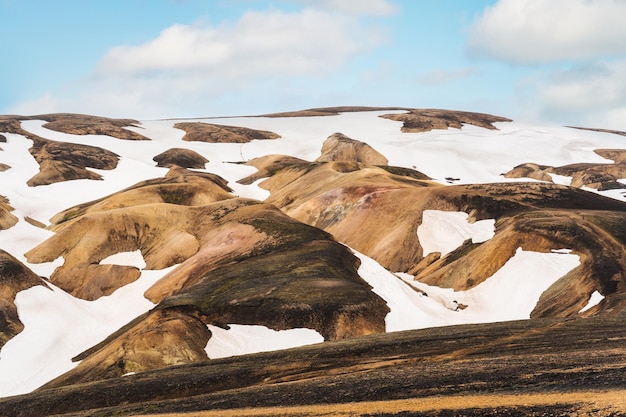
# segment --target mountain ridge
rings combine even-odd
[[[0,133],[3,137],[0,161],[10,168],[0,172],[4,185],[0,192],[0,248],[34,280],[50,289],[43,293],[14,285],[0,269],[0,294],[6,294],[6,323],[0,329],[4,341],[0,358],[0,375],[19,372],[24,380],[0,380],[0,393],[24,393],[46,383],[44,390],[77,386],[176,365],[207,361],[212,343],[234,355],[297,346],[306,340],[295,331],[306,330],[313,341],[360,340],[363,336],[418,328],[520,319],[620,318],[626,313],[626,205],[624,159],[618,136],[610,132],[561,128],[535,128],[493,115],[429,109],[339,107],[251,117],[186,120],[183,131],[177,120],[141,121],[66,114],[0,117]],[[101,306],[119,310],[114,322],[80,338],[70,310],[77,307],[96,324]],[[47,326],[58,329],[60,344],[37,338],[38,312],[50,307],[60,311]],[[36,379],[36,350],[60,348],[51,368]],[[537,276],[525,280],[519,268],[536,271]],[[295,335],[279,347],[279,332]],[[41,347],[18,348],[39,339]],[[19,311],[29,332],[20,331]],[[519,299],[501,302],[517,292]],[[442,248],[426,254],[424,247]]]

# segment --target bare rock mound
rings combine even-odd
[[[487,114],[460,111],[431,109],[411,109],[408,113],[400,114],[391,114],[380,116],[387,119],[403,122],[402,131],[411,133],[426,132],[435,129],[462,128],[463,124],[469,124],[492,130],[497,128],[492,123],[499,122],[508,122],[512,120],[501,117]]]
[[[599,149],[594,151],[599,155],[603,157],[614,161],[614,164],[586,163],[579,163],[556,167],[528,163],[522,164],[505,173],[503,177],[510,178],[531,178],[548,182],[553,182],[552,174],[571,177],[571,186],[579,188],[584,187],[594,188],[600,191],[615,189],[626,188],[626,184],[620,183],[617,179],[626,178],[626,150],[620,149]]]
[[[124,128],[130,126],[136,127],[140,124],[138,121],[130,119],[115,119],[103,117],[79,114],[61,113],[55,114],[48,114],[32,116],[27,119],[42,120],[48,121],[42,126],[48,129],[68,134],[81,135],[101,135],[108,136],[124,140],[149,140],[148,138],[136,132]]]
[[[210,161],[198,153],[192,150],[181,148],[172,148],[154,157],[153,159],[159,167],[170,167],[174,165],[185,168],[200,169],[205,169],[205,164]]]
[[[151,204],[170,204],[188,206],[196,206],[227,199],[232,198],[231,190],[224,179],[217,175],[209,173],[191,171],[180,167],[172,167],[165,177],[143,181],[125,189],[101,199],[81,204],[67,209],[54,216],[51,220],[51,229],[56,231],[61,224],[86,214],[114,209]]]
[[[92,300],[111,293],[122,286],[134,281],[141,275],[136,267],[119,265],[99,264],[102,260],[117,253],[141,250],[147,265],[146,269],[161,269],[181,262],[196,253],[200,245],[199,239],[203,229],[197,227],[197,216],[201,216],[201,210],[189,208],[231,198],[224,180],[212,174],[195,173],[180,168],[171,171],[167,177],[146,181],[105,198],[68,209],[52,218],[51,228],[56,234],[26,254],[31,262],[47,262],[63,256],[65,260],[64,265],[56,269],[50,278],[52,282],[77,297]]]
[[[14,209],[10,206],[9,201],[6,197],[0,195],[0,230],[8,229],[13,226],[18,222],[18,218],[11,213]]]
[[[22,331],[24,327],[19,319],[17,308],[15,304],[15,297],[18,292],[37,285],[46,285],[43,280],[10,254],[0,249],[0,348],[10,339]]]
[[[619,219],[626,224],[626,203],[569,187],[545,183],[513,183],[443,186],[401,172],[350,162],[306,163],[296,161],[289,167],[289,159],[275,157],[253,161],[249,164],[262,167],[265,175],[274,173],[260,185],[272,193],[266,201],[275,205],[294,218],[332,233],[338,240],[373,258],[391,271],[406,272],[416,275],[419,280],[428,284],[463,290],[476,286],[494,274],[513,256],[518,248],[541,252],[569,248],[581,257],[582,265],[571,272],[546,293],[533,312],[533,316],[575,316],[584,307],[592,292],[599,291],[607,300],[589,314],[608,314],[625,308],[623,287],[626,283],[626,248],[620,241],[622,234]],[[416,232],[422,220],[424,210],[464,211],[470,215],[470,221],[492,218],[497,220],[496,236],[483,244],[468,244],[440,259],[433,257],[425,259]],[[546,222],[529,229],[521,225],[533,223],[533,218],[544,218]],[[599,228],[595,223],[612,223],[612,227]]]
[[[54,141],[30,135],[34,142],[29,151],[40,165],[40,172],[30,179],[27,183],[31,187],[78,179],[102,180],[102,176],[86,168],[92,168],[106,170],[111,170],[116,167],[119,159],[118,155],[103,148],[85,145]]]
[[[52,382],[51,386],[114,377],[128,373],[206,359],[204,347],[211,336],[206,324],[225,327],[229,324],[256,324],[279,330],[294,328],[313,328],[329,340],[333,340],[385,331],[384,319],[389,310],[385,302],[372,292],[370,286],[356,273],[360,262],[346,247],[338,243],[327,233],[289,218],[273,206],[246,199],[231,199],[197,207],[172,206],[173,210],[150,216],[152,222],[124,228],[126,235],[121,234],[121,228],[116,228],[115,232],[99,231],[98,235],[116,239],[118,247],[124,249],[140,243],[148,268],[160,268],[177,263],[181,264],[146,292],[146,296],[158,305],[154,310],[139,317],[98,345],[76,358],[81,361],[77,368]],[[134,212],[109,210],[105,221],[89,223],[84,233],[97,224],[113,225],[117,217],[133,218]],[[44,244],[48,250],[67,242],[66,249],[77,244],[71,240],[75,233],[58,233],[59,239],[52,238]],[[98,275],[92,266],[83,264],[84,275],[71,283],[83,292],[82,282],[88,282]],[[71,258],[75,255],[67,250],[66,261],[76,266],[70,271],[64,271],[64,278],[80,267]],[[102,239],[91,248],[110,247],[113,242]],[[90,233],[83,240],[90,242],[99,237]],[[80,252],[97,253],[84,244]],[[192,243],[186,253],[180,252],[186,242]],[[172,250],[178,251],[178,260],[170,256]],[[81,220],[71,223],[79,227]],[[109,279],[112,271],[105,271]],[[184,241],[177,240],[184,234]]]
[[[361,163],[368,165],[388,165],[388,159],[378,152],[369,145],[363,142],[352,139],[341,133],[336,133],[328,137],[324,143],[322,149],[322,155],[315,162],[346,161],[351,161]]]
[[[183,141],[194,141],[214,143],[246,143],[255,140],[264,140],[281,138],[278,134],[271,132],[242,127],[219,125],[197,122],[191,123],[177,123],[173,127],[186,131]]]

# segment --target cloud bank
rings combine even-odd
[[[142,44],[117,46],[109,50],[95,66],[93,73],[73,85],[66,87],[62,95],[50,93],[38,99],[16,106],[15,112],[28,114],[59,111],[87,112],[113,116],[129,116],[141,118],[197,115],[198,109],[205,115],[223,115],[250,111],[252,101],[264,101],[274,104],[281,94],[288,101],[291,94],[304,94],[311,89],[307,84],[337,74],[354,59],[375,49],[386,42],[386,35],[380,27],[364,22],[360,16],[383,15],[394,11],[387,1],[364,2],[327,0],[313,8],[305,8],[295,12],[288,12],[276,10],[247,12],[235,21],[225,21],[217,25],[210,25],[200,22],[193,24],[176,24],[166,28],[156,37]]]
[[[488,8],[474,22],[468,33],[468,49],[475,56],[488,57],[517,64],[537,64],[563,60],[578,60],[618,56],[626,54],[626,26],[623,21],[626,14],[626,2],[618,0],[500,0],[493,6]]]

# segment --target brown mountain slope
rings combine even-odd
[[[626,307],[622,296],[626,287],[626,247],[620,237],[621,227],[599,227],[588,219],[594,218],[596,223],[626,224],[626,203],[568,187],[545,183],[511,183],[445,186],[424,180],[417,172],[364,165],[350,160],[357,157],[354,153],[337,154],[345,160],[323,163],[311,163],[287,157],[273,156],[250,161],[260,172],[241,181],[246,182],[269,176],[261,185],[272,193],[266,201],[276,205],[292,217],[332,233],[338,240],[376,260],[391,271],[408,272],[427,284],[466,290],[479,284],[494,274],[514,255],[517,249],[544,252],[566,248],[581,256],[581,265],[549,289],[536,307],[533,316],[576,316],[596,290],[606,297],[603,303],[586,314],[612,314]],[[424,210],[462,211],[468,213],[471,221],[493,218],[497,220],[496,237],[481,245],[467,244],[440,260],[438,254],[432,254],[425,258],[417,234]]]
[[[626,329],[623,319],[578,319],[565,321],[538,319],[532,320],[427,329],[356,338],[295,349],[229,358],[174,367],[87,384],[78,384],[56,389],[41,389],[30,394],[0,399],[0,416],[23,417],[56,415],[71,416],[124,416],[162,413],[173,416],[253,415],[257,416],[314,415],[398,416],[415,415],[438,416],[446,415],[493,416],[527,415],[534,416],[557,415],[614,416],[626,413],[624,371],[626,355],[623,342]]]
[[[50,277],[50,281],[77,297],[93,300],[137,279],[141,273],[136,267],[120,265],[100,265],[101,260],[115,253],[140,250],[148,269],[159,269],[180,264],[146,292],[146,297],[158,305],[152,312],[137,319],[85,355],[77,368],[53,383],[60,384],[87,379],[92,380],[206,358],[204,347],[211,334],[205,324],[226,326],[230,323],[263,325],[278,330],[300,327],[315,329],[326,339],[331,340],[385,331],[384,319],[389,308],[356,273],[360,262],[347,248],[339,244],[327,233],[290,218],[271,205],[251,200],[235,198],[227,192],[225,182],[218,176],[174,168],[166,178],[146,181],[103,199],[66,210],[52,219],[55,235],[26,254],[30,262],[43,262],[63,256],[65,261]],[[164,190],[170,190],[174,195],[164,199]]]
[[[0,348],[9,340],[23,330],[24,326],[19,320],[17,308],[15,304],[15,297],[18,292],[27,289],[36,285],[46,285],[44,281],[14,257],[0,248]]]
[[[77,359],[82,360],[77,368],[51,382],[49,386],[58,386],[79,381],[91,381],[174,364],[194,362],[207,356],[203,349],[211,335],[205,324],[224,326],[230,323],[243,324],[259,324],[278,330],[303,327],[315,329],[329,340],[385,332],[384,318],[389,310],[386,305],[357,274],[358,260],[347,248],[333,241],[328,234],[293,220],[271,206],[250,201],[233,199],[202,207],[202,215],[196,217],[205,224],[196,223],[195,231],[206,230],[198,234],[200,249],[148,291],[147,295],[159,304],[154,310],[140,317]]]

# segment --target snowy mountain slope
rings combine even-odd
[[[184,120],[188,124],[218,124],[274,132],[279,138],[230,143],[183,141],[184,131],[174,128],[178,120],[112,123],[99,119],[96,128],[54,126],[55,131],[44,127],[44,117],[21,121],[21,131],[5,127],[0,162],[10,167],[0,173],[2,194],[13,209],[0,207],[5,214],[17,217],[18,223],[0,231],[0,247],[48,280],[63,279],[76,257],[85,268],[84,277],[111,285],[111,271],[97,278],[89,270],[134,270],[135,282],[120,281],[94,301],[84,301],[70,295],[74,287],[31,288],[18,293],[15,302],[24,331],[11,339],[0,351],[0,396],[27,392],[76,367],[70,360],[168,298],[149,296],[150,291],[180,298],[176,291],[211,276],[218,246],[226,248],[219,256],[231,256],[230,262],[241,262],[232,256],[249,236],[237,241],[235,229],[224,226],[217,241],[214,226],[199,228],[199,214],[172,217],[176,213],[209,213],[201,208],[212,203],[198,196],[217,179],[205,177],[206,185],[194,189],[190,184],[205,172],[222,176],[233,193],[218,199],[241,197],[269,201],[297,219],[330,232],[336,239],[354,248],[361,263],[357,272],[390,309],[381,319],[387,331],[445,325],[529,318],[533,313],[545,315],[599,314],[623,309],[617,304],[624,284],[626,233],[623,229],[626,196],[623,189],[579,193],[565,186],[517,187],[522,178],[506,178],[501,175],[527,162],[556,167],[582,163],[619,164],[619,159],[603,159],[595,150],[625,148],[622,135],[550,126],[531,126],[513,122],[494,122],[495,130],[465,124],[463,128],[415,133],[402,132],[403,123],[378,116],[408,113],[404,110],[346,112],[327,116],[266,117]],[[93,169],[103,180],[80,179],[30,187],[26,184],[40,169],[29,149],[33,144],[30,134],[54,141],[102,148],[120,156],[115,169]],[[258,322],[258,314],[244,311],[230,316],[202,307],[198,318],[205,322],[209,340],[204,355],[240,354],[286,346],[278,343],[254,343],[250,340],[269,339],[255,326],[246,331],[245,324],[280,326],[274,321]],[[342,157],[317,161],[327,138],[338,132],[358,143],[365,143],[388,160],[389,169],[354,160],[359,153],[341,152]],[[186,148],[209,160],[204,169],[160,168],[154,158],[174,148]],[[158,262],[166,251],[183,247],[155,225],[169,218],[195,239],[184,238],[189,251],[178,251],[178,261]],[[251,183],[241,180],[258,172],[253,159],[280,154],[300,159],[296,166],[291,161]],[[488,225],[493,230],[468,243],[458,237],[479,225]],[[127,140],[98,133],[120,134],[119,124],[149,140]],[[523,227],[538,216],[555,220],[531,233]],[[310,324],[301,330],[302,344],[319,341]],[[453,277],[475,271],[473,284],[455,284]],[[129,233],[137,222],[124,223],[140,212],[145,220],[140,231]],[[411,261],[400,270],[384,260],[398,258],[400,254]],[[25,254],[57,249],[70,241],[72,246],[37,258]],[[581,230],[563,226],[570,216],[580,219]],[[609,297],[593,308],[587,304],[596,296]],[[323,268],[336,269],[335,259],[324,259]],[[174,278],[191,282],[166,289]],[[206,255],[191,256],[209,241]],[[73,238],[62,237],[71,226],[77,230]],[[229,302],[237,306],[243,297],[233,294]],[[244,224],[256,215],[251,211],[241,218]],[[492,257],[491,268],[476,269]],[[516,294],[514,303],[502,294]],[[327,217],[321,223],[315,210]],[[425,282],[413,281],[413,276],[424,277]],[[282,236],[284,226],[272,230]],[[336,211],[352,202],[348,211]],[[232,324],[232,330],[215,328]],[[425,180],[414,169],[433,179]],[[474,223],[464,224],[467,214]],[[489,249],[506,246],[506,251]]]

